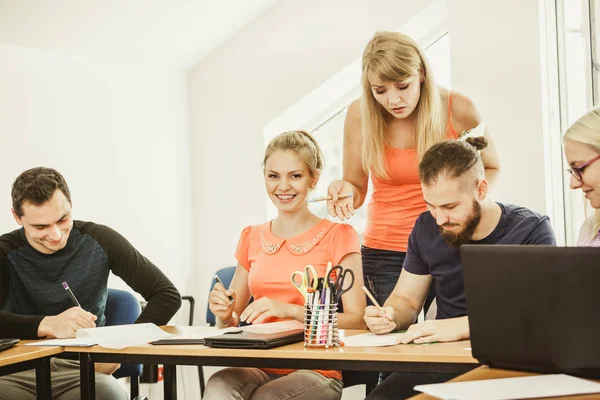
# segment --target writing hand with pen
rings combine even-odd
[[[54,316],[46,316],[39,324],[37,333],[39,337],[44,337],[48,336],[61,339],[68,338],[75,338],[77,330],[84,328],[94,328],[97,317],[91,313],[84,310],[78,306],[74,306],[59,314]]]
[[[239,325],[240,320],[234,310],[236,295],[235,291],[232,289],[227,289],[217,275],[214,275],[215,283],[212,290],[209,295],[209,309],[215,316],[217,318],[218,326],[235,326]]]
[[[66,283],[63,281],[63,286],[72,301],[74,306],[55,316],[47,316],[41,321],[38,327],[38,337],[44,337],[48,336],[61,339],[74,338],[79,329],[95,328],[97,317],[93,314],[84,310]],[[96,372],[111,375],[122,365],[119,363],[95,363],[94,367]]]
[[[381,307],[375,298],[364,285],[362,289],[374,305],[365,308],[364,320],[367,325],[368,329],[377,334],[383,334],[391,332],[398,326],[395,322],[395,310],[391,307]]]
[[[84,310],[66,282],[62,282],[63,287],[75,306],[55,316],[48,316],[43,319],[38,327],[38,337],[50,336],[61,339],[66,338],[75,338],[77,330],[84,328],[94,328],[97,317],[91,313]]]

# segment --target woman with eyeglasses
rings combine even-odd
[[[570,167],[567,171],[571,174],[570,189],[581,189],[595,211],[594,215],[590,216],[584,223],[580,231],[577,246],[583,246],[600,247],[600,108],[589,112],[577,120],[566,132],[563,139],[566,158]]]

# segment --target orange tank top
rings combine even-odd
[[[407,252],[408,239],[417,218],[420,214],[426,211],[426,205],[423,197],[418,168],[418,161],[416,149],[402,149],[385,146],[385,159],[390,178],[386,180],[379,179],[371,175],[373,192],[367,208],[367,225],[363,235],[363,244],[369,248]],[[447,137],[455,139],[459,137],[452,125],[452,98],[449,92],[448,110]]]

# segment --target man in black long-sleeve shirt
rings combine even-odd
[[[0,338],[12,337],[31,339],[49,336],[60,338],[74,337],[78,329],[104,325],[108,275],[111,271],[147,300],[148,304],[136,322],[150,322],[160,325],[166,324],[179,308],[181,303],[179,292],[170,281],[159,269],[143,256],[123,237],[111,228],[90,222],[72,221],[71,196],[66,181],[57,171],[47,168],[34,168],[22,173],[15,181],[12,188],[13,214],[21,229],[0,236]],[[52,369],[53,397],[67,399],[79,397],[79,377],[78,362],[53,358],[51,365]],[[32,371],[0,377],[0,398],[35,398],[35,377]],[[126,399],[126,393],[111,375],[119,364],[97,364],[97,392],[99,398]],[[82,306],[75,307],[62,285],[66,281]]]

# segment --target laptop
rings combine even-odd
[[[228,332],[218,336],[206,337],[204,340],[206,346],[218,348],[262,349],[268,349],[302,341],[304,340],[304,329],[295,329],[294,330],[265,334],[247,332],[242,330],[236,330]]]
[[[9,338],[5,339],[0,339],[0,351],[5,350],[14,346],[19,342],[19,339],[12,338]]]
[[[463,267],[465,291],[473,355],[478,361],[491,367],[547,373],[557,372],[600,379],[600,248],[496,245],[465,245],[460,248]]]

